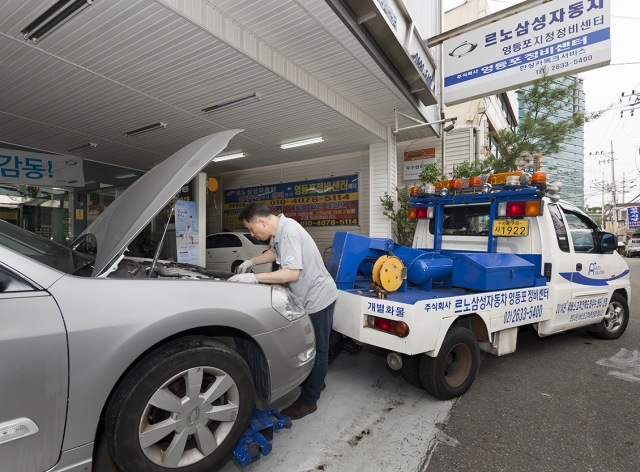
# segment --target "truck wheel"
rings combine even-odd
[[[423,387],[420,374],[420,360],[422,355],[411,356],[407,355],[402,355],[402,366],[400,372],[404,380],[409,384],[415,387],[422,389]]]
[[[598,332],[591,332],[589,333],[602,339],[611,340],[619,338],[623,334],[627,327],[629,320],[629,310],[628,305],[624,297],[618,293],[614,293],[607,308],[604,319],[601,322],[603,329]]]
[[[107,410],[106,429],[109,451],[120,468],[127,471],[168,472],[173,469],[185,472],[199,472],[210,471],[225,462],[245,431],[254,407],[254,391],[251,373],[247,365],[237,353],[223,343],[203,337],[193,337],[175,341],[157,350],[132,369],[115,392]]]
[[[444,340],[437,357],[433,358],[427,355],[421,356],[420,373],[422,384],[426,391],[439,399],[446,400],[462,395],[469,389],[475,378],[479,365],[479,349],[477,340],[470,330],[457,326],[450,329]]]

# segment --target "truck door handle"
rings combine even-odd
[[[576,266],[576,271],[581,271],[582,269],[582,265],[581,263],[577,263]]]

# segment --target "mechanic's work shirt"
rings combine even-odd
[[[288,282],[287,286],[303,305],[307,313],[315,313],[327,307],[337,299],[338,291],[334,281],[326,269],[321,256],[314,241],[302,226],[296,221],[280,214],[276,232],[271,249],[277,254],[277,263],[284,269],[299,269],[300,273],[297,281]]]

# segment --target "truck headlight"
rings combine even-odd
[[[272,288],[272,307],[279,313],[290,321],[294,321],[306,315],[306,312],[298,300],[285,288],[275,284]]]

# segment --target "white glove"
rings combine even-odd
[[[243,274],[254,268],[256,264],[253,260],[246,260],[236,268],[236,273]]]
[[[258,282],[257,278],[256,278],[255,274],[251,273],[247,273],[243,274],[239,274],[231,277],[227,281],[246,283],[252,283],[257,284]]]

